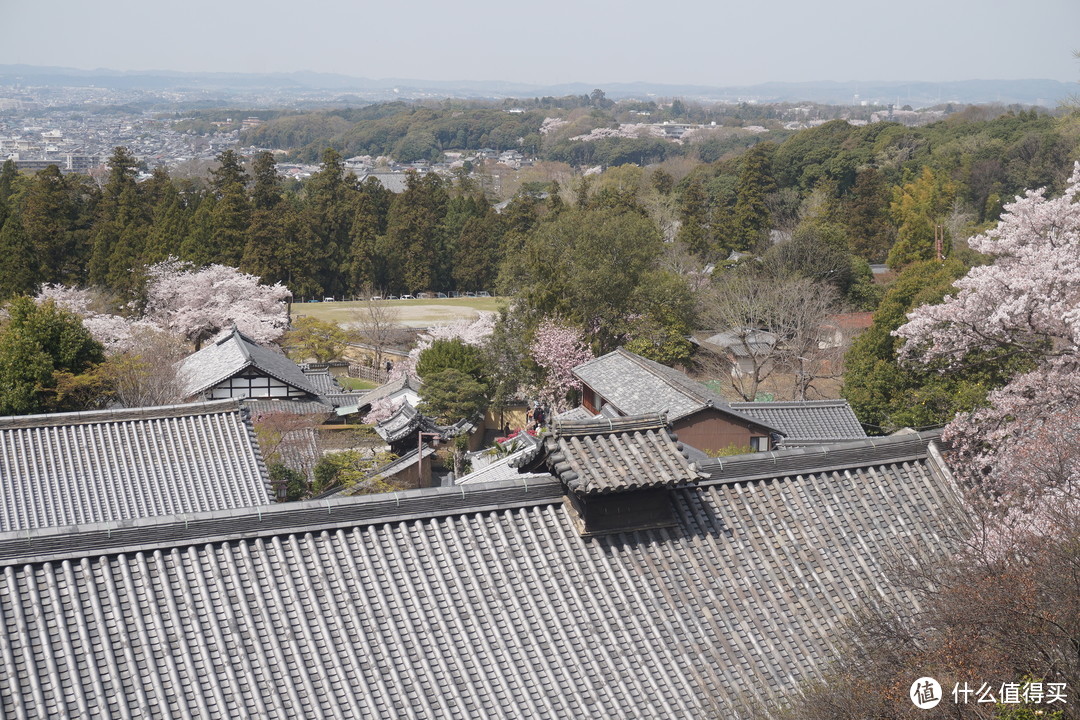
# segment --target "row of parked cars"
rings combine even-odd
[[[389,300],[432,299],[444,299],[462,297],[493,297],[489,291],[480,291],[476,292],[470,291],[464,292],[452,291],[448,293],[442,292],[426,292],[414,294],[392,295],[383,296],[379,295],[370,297],[370,300]]]
[[[489,291],[470,291],[464,292],[453,291],[449,292],[424,292],[415,294],[406,294],[400,295],[392,294],[384,296],[380,295],[371,296],[369,300],[400,300],[423,299],[445,299],[463,297],[475,297],[488,298],[493,296]],[[345,297],[337,298],[328,296],[322,298],[322,302],[353,301],[366,299],[361,297]],[[315,302],[318,300],[313,298],[309,302]],[[297,302],[304,302],[308,300],[300,300]]]

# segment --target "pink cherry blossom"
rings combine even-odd
[[[960,367],[975,351],[1002,350],[1030,357],[1036,368],[1013,378],[1007,385],[989,394],[987,406],[957,417],[946,429],[946,438],[954,442],[960,473],[981,483],[989,483],[997,493],[1028,498],[1046,484],[1026,471],[1032,465],[1017,461],[1033,448],[1054,455],[1057,444],[1073,438],[1080,427],[1064,428],[1062,418],[1076,417],[1080,411],[1080,202],[1080,166],[1078,162],[1063,196],[1050,199],[1044,190],[1030,191],[1007,206],[998,227],[968,241],[974,249],[993,256],[993,263],[975,268],[954,284],[958,291],[940,304],[917,308],[895,333],[906,340],[900,355],[905,362],[944,361],[948,367]]]

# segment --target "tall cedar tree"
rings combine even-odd
[[[350,236],[348,275],[351,292],[356,293],[367,287],[382,288],[389,286],[385,259],[379,252],[378,238],[385,234],[388,215],[393,196],[376,178],[370,177],[360,184],[354,198]]]
[[[740,172],[734,214],[736,249],[744,251],[759,249],[766,239],[770,226],[770,217],[766,199],[769,194],[775,191],[776,187],[772,171],[772,159],[777,147],[772,143],[761,143],[749,149],[744,155]]]
[[[216,199],[211,217],[212,227],[210,250],[213,262],[235,267],[241,262],[247,238],[247,230],[250,224],[251,210],[246,191],[247,176],[242,167],[242,159],[230,149],[217,155],[219,166],[211,172],[211,183]]]
[[[80,197],[79,179],[73,176],[63,177],[55,165],[51,165],[35,174],[23,198],[21,210],[23,229],[34,250],[36,258],[36,282],[77,282],[81,280],[85,260],[79,227],[83,201]]]
[[[889,219],[888,210],[889,189],[880,172],[874,168],[869,168],[859,172],[852,190],[844,199],[842,213],[856,254],[870,262],[883,262],[895,239],[896,229]]]
[[[422,176],[410,172],[406,190],[395,197],[389,213],[384,248],[387,252],[390,268],[400,268],[398,275],[401,290],[407,292],[419,292],[439,287],[441,278],[437,277],[438,259],[444,248],[443,223],[448,200],[443,181],[432,173]]]
[[[18,295],[26,295],[34,292],[38,284],[37,260],[35,249],[23,229],[21,219],[17,216],[12,214],[0,228],[0,257],[4,258],[0,265],[0,301]]]
[[[91,284],[112,288],[115,281],[124,286],[131,270],[140,264],[146,223],[140,201],[136,181],[138,163],[136,158],[123,146],[115,148],[108,162],[109,174],[103,189],[99,212],[94,228],[88,278]]]
[[[347,267],[351,245],[350,234],[352,220],[351,201],[356,191],[355,176],[346,173],[340,153],[328,147],[323,154],[321,168],[305,184],[305,210],[306,220],[313,234],[309,250],[316,259],[318,268],[316,279],[326,293],[336,296],[343,295],[346,290],[342,269]]]

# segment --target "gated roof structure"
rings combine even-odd
[[[756,454],[713,469],[709,478],[669,488],[674,525],[588,538],[577,531],[565,501],[568,488],[554,476],[100,524],[0,533],[0,715],[7,717],[392,718],[671,718],[740,717],[751,704],[779,702],[832,658],[845,622],[866,602],[897,600],[917,608],[918,598],[888,578],[890,566],[925,563],[956,542],[966,522],[956,486],[935,448],[936,435],[923,433],[831,447]]]

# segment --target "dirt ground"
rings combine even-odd
[[[474,319],[480,311],[497,312],[505,306],[508,298],[453,298],[435,300],[425,299],[378,301],[380,306],[392,308],[397,314],[396,323],[407,327],[420,328],[448,324],[464,319]],[[311,302],[292,304],[292,317],[311,316],[321,320],[334,321],[346,327],[359,322],[358,314],[364,311],[365,302]]]

